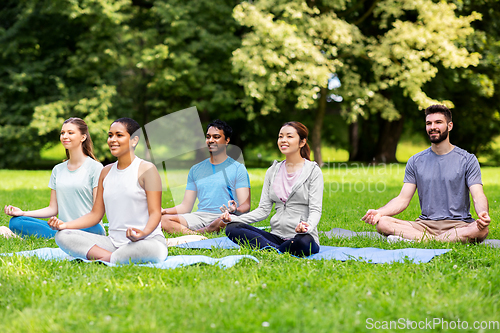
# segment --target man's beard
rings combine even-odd
[[[429,138],[431,142],[431,143],[438,144],[445,140],[448,136],[448,134],[449,132],[447,128],[446,129],[444,132],[440,133],[439,134],[438,132],[439,136],[434,138],[432,137],[430,132],[428,132]],[[436,133],[435,130],[432,134]]]

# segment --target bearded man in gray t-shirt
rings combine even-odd
[[[488,236],[488,226],[490,222],[488,202],[483,190],[480,167],[476,157],[464,150],[451,144],[448,134],[453,127],[451,111],[443,105],[432,105],[425,110],[426,120],[426,130],[431,142],[431,147],[411,157],[408,161],[406,168],[403,187],[399,195],[384,206],[376,210],[371,209],[363,216],[362,220],[377,227],[378,232],[388,236],[388,240],[414,240],[419,241],[433,239],[448,242],[481,242]],[[417,188],[421,210],[421,214],[416,221],[406,221],[397,219],[391,216],[399,214],[407,208]],[[470,213],[470,206],[469,193],[471,194],[478,219],[474,220]]]

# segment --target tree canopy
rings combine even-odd
[[[251,29],[243,38],[242,46],[233,53],[234,68],[241,76],[240,82],[245,89],[246,97],[244,104],[251,120],[255,113],[255,100],[260,108],[259,113],[279,112],[282,108],[279,102],[294,99],[296,108],[306,110],[316,109],[317,117],[321,119],[325,112],[329,78],[334,74],[338,76],[342,84],[335,92],[344,98],[339,108],[348,122],[355,123],[361,118],[367,120],[374,114],[383,125],[378,129],[380,136],[363,141],[352,155],[353,159],[389,161],[395,160],[395,152],[398,136],[392,143],[392,152],[388,151],[387,136],[392,137],[402,129],[390,130],[382,126],[400,120],[405,113],[423,109],[431,104],[442,103],[450,107],[455,106],[451,100],[438,100],[423,89],[435,77],[440,68],[450,69],[465,68],[479,65],[480,54],[466,49],[467,37],[474,33],[470,23],[481,18],[476,11],[460,16],[455,13],[456,6],[450,3],[421,0],[414,1],[390,0],[367,2],[311,1],[300,0],[284,1],[259,0],[251,3],[243,2],[235,8],[234,15],[241,24]],[[358,129],[359,134],[351,136],[354,142],[362,139]],[[321,130],[323,124],[313,127],[316,132]],[[408,99],[406,103],[396,103],[398,99]],[[368,124],[372,132],[377,128]],[[321,144],[320,138],[315,144]]]
[[[339,136],[348,135],[351,160],[394,162],[396,147],[403,129],[423,132],[422,109],[434,103],[443,103],[454,109],[455,128],[451,141],[474,153],[491,151],[490,141],[500,133],[498,85],[500,76],[498,27],[500,8],[500,0],[463,1],[401,0],[310,0],[198,1],[191,3],[175,0],[51,0],[7,0],[0,4],[0,133],[0,167],[27,167],[39,158],[39,152],[48,143],[57,142],[59,129],[64,119],[73,116],[82,117],[89,125],[99,159],[110,157],[104,141],[111,119],[124,116],[132,117],[145,124],[163,115],[193,106],[197,106],[203,123],[219,117],[231,122],[237,134],[235,144],[243,147],[275,137],[279,123],[292,117],[310,126],[315,159],[321,164],[321,142],[346,141]],[[336,113],[343,118],[343,123],[333,117]]]

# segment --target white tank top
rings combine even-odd
[[[148,205],[145,191],[140,185],[138,180],[139,174],[139,169],[142,159],[135,157],[131,164],[126,169],[120,170],[117,167],[117,162],[113,163],[111,169],[103,181],[103,197],[106,213],[109,223],[109,236],[113,244],[117,247],[119,247],[131,242],[126,236],[126,231],[128,227],[132,227],[143,230],[149,219]],[[159,222],[157,227],[146,239],[159,235],[163,235]]]

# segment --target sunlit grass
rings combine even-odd
[[[399,162],[403,162],[406,163],[410,157],[417,153],[426,149],[429,148],[430,144],[422,143],[424,142],[401,141],[398,145],[396,153],[396,157]]]
[[[238,254],[248,254],[257,257],[260,262],[244,261],[225,271],[215,266],[198,265],[170,270],[162,270],[133,266],[111,268],[103,265],[61,261],[47,261],[24,257],[0,257],[0,332],[207,332],[365,332],[370,321],[395,321],[402,317],[416,322],[441,318],[448,321],[467,321],[470,329],[476,321],[498,321],[498,306],[500,298],[500,275],[499,250],[476,245],[428,243],[424,244],[388,243],[382,240],[358,239],[330,239],[320,235],[322,245],[356,247],[403,248],[411,246],[422,248],[448,248],[453,250],[425,264],[415,264],[411,262],[375,265],[354,260],[342,262],[332,260],[314,261],[264,251],[260,252],[243,248],[239,250],[195,250],[171,248],[170,255],[200,254],[215,257]],[[380,207],[400,191],[404,174],[404,164],[371,166],[333,163],[323,169],[325,184],[323,211],[319,229],[325,231],[338,227],[361,231],[374,229],[359,220],[367,209]],[[0,202],[14,204],[24,208],[35,209],[47,205],[50,191],[47,186],[51,171],[10,171],[0,170]],[[500,199],[500,168],[482,168],[483,179],[491,207],[492,222],[490,236],[500,238],[497,221],[500,211],[497,203]],[[7,240],[0,238],[0,252],[12,252],[57,246],[54,241],[31,238]],[[252,208],[257,207],[266,169],[253,169],[249,170],[252,187]],[[419,213],[418,201],[415,197],[401,218],[414,219]],[[163,197],[164,207],[173,204],[169,191]],[[1,214],[0,225],[8,225],[8,217]],[[268,219],[256,225],[268,225]],[[439,327],[427,331],[445,331]]]

